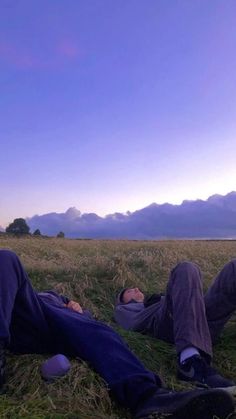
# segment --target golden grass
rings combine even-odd
[[[136,333],[123,331],[113,323],[112,317],[115,293],[122,287],[136,285],[149,292],[164,291],[170,271],[178,261],[190,260],[200,265],[203,273],[204,288],[208,287],[210,282],[225,263],[236,256],[236,241],[129,241],[75,240],[37,237],[15,238],[2,235],[0,239],[0,248],[13,250],[19,255],[36,289],[40,290],[53,288],[75,300],[79,301],[82,306],[91,310],[95,317],[112,325],[125,339],[134,352],[139,356],[147,367],[161,374],[169,386],[180,390],[184,386],[175,380],[175,348],[165,343]],[[8,359],[9,388],[6,395],[0,397],[0,418],[45,418],[118,419],[129,418],[129,414],[115,405],[110,399],[103,380],[85,364],[72,360],[72,369],[68,375],[52,384],[45,384],[40,377],[40,366],[45,357],[37,355],[14,356],[9,354]],[[215,349],[215,365],[227,376],[236,378],[236,327],[234,318],[228,326],[219,344]]]

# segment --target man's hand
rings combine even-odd
[[[68,304],[65,306],[73,310],[82,314],[83,312],[83,310],[79,303],[72,300],[70,300]]]

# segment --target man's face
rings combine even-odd
[[[130,302],[131,300],[135,300],[137,302],[143,302],[144,300],[144,294],[138,289],[140,288],[128,288],[123,294],[122,298],[122,302],[126,304]]]

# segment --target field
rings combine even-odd
[[[112,319],[114,296],[120,287],[136,285],[146,292],[164,292],[170,269],[179,261],[190,260],[198,264],[202,269],[205,289],[223,265],[229,260],[236,257],[236,241],[162,241],[158,242],[138,241],[105,241],[34,238],[10,238],[0,235],[0,248],[12,249],[20,256],[36,290],[54,289],[69,296],[91,311],[96,318],[112,325],[124,338],[132,349],[148,368],[161,374],[168,386],[178,390],[185,387],[175,380],[176,362],[175,350],[172,346],[137,333],[123,331],[115,325]],[[85,364],[73,360],[70,372],[64,377],[51,384],[44,383],[40,376],[40,364],[51,355],[25,355],[17,356],[9,353],[7,357],[8,391],[5,395],[0,396],[0,418],[71,419],[126,419],[130,418],[128,412],[119,408],[109,397],[105,384],[101,378]],[[214,351],[214,365],[226,376],[236,379],[236,323],[234,317],[229,323]]]

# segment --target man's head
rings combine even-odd
[[[143,302],[144,300],[144,294],[138,289],[140,288],[127,288],[121,293],[120,298],[120,302],[124,304],[126,304],[133,300],[137,302]]]

